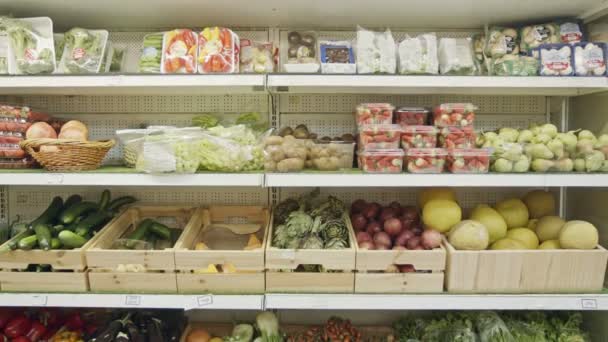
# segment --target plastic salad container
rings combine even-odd
[[[359,166],[364,172],[371,173],[401,173],[403,169],[404,152],[400,149],[383,149],[381,150],[370,150],[359,152],[359,159],[358,157]]]
[[[419,149],[408,149],[406,152],[407,171],[413,173],[441,173],[444,169],[447,154],[447,150],[442,148],[423,148]]]
[[[376,149],[398,149],[402,130],[401,126],[393,124],[379,124],[377,125],[366,125],[359,128],[359,150]]]
[[[468,148],[466,149],[452,149],[448,150],[447,165],[448,170],[453,173],[487,173],[489,169],[491,152],[491,149],[482,149]]]
[[[393,119],[393,112],[395,108],[394,106],[388,103],[364,103],[357,106],[356,111],[356,122],[358,126],[364,125],[375,124],[391,124]]]
[[[475,118],[475,112],[478,108],[474,105],[470,103],[446,103],[438,106],[434,109],[433,114],[434,125],[438,127],[456,126],[461,127],[473,126]]]
[[[445,127],[440,130],[439,139],[439,147],[448,148],[456,148],[460,149],[465,148],[475,148],[476,136],[472,126],[466,127],[462,127],[448,126],[450,127]]]
[[[430,110],[426,108],[422,107],[400,107],[394,111],[395,123],[403,126],[414,125],[424,125],[428,124],[428,121]]]
[[[437,146],[437,137],[438,129],[433,126],[406,126],[402,128],[401,141],[401,145],[403,149],[414,148],[433,148]]]

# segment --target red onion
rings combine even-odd
[[[420,236],[421,235],[423,231],[422,227],[417,225],[417,226],[412,227],[412,231],[416,236]]]
[[[427,249],[431,249],[439,247],[441,243],[442,239],[441,235],[442,234],[435,230],[430,229],[432,230],[426,230],[422,233],[421,237],[422,241],[421,243],[423,247]]]
[[[372,236],[366,232],[364,231],[358,231],[356,235],[357,242],[359,243],[367,241],[372,241]]]
[[[363,211],[367,204],[366,201],[365,201],[361,199],[356,199],[351,205],[351,213],[359,213]]]
[[[373,242],[369,241],[364,241],[360,243],[359,242],[358,248],[364,250],[372,250],[376,249],[376,248]]]
[[[417,247],[413,249],[415,250],[424,250],[424,247],[420,245],[416,246]]]
[[[381,246],[385,246],[387,248],[385,249],[391,248],[392,244],[390,237],[386,232],[377,232],[373,237],[373,238],[374,243],[379,250]]]
[[[416,247],[420,245],[420,237],[414,236],[407,241],[406,246],[407,248],[411,250],[416,248]]]
[[[410,229],[414,226],[416,222],[408,218],[401,217],[400,219],[402,226],[403,229]]]
[[[406,206],[402,208],[402,213],[401,217],[405,218],[410,219],[413,221],[418,221],[419,219],[419,214],[417,208],[414,206]]]
[[[379,220],[381,222],[383,222],[389,219],[397,216],[392,208],[388,207],[384,208],[383,208],[380,213]]]
[[[400,234],[395,240],[395,245],[404,246],[405,246],[407,242],[410,238],[414,237],[414,233],[410,230],[403,230]]]
[[[356,213],[351,215],[351,221],[353,228],[357,231],[365,229],[365,228],[367,224],[367,219],[360,213]]]
[[[406,264],[404,265],[398,265],[398,267],[401,273],[408,273],[417,272],[412,264]]]
[[[382,245],[376,245],[376,248],[374,249],[379,250],[388,250],[390,246]]]
[[[384,222],[384,230],[389,236],[394,237],[398,236],[401,232],[402,230],[402,226],[400,221],[396,218],[390,218]]]
[[[367,224],[366,231],[366,232],[372,236],[376,234],[377,233],[382,231],[382,227],[380,225],[377,221],[369,220],[371,221]]]
[[[377,203],[368,203],[362,211],[362,213],[367,219],[371,219],[376,217],[379,213],[380,209],[380,205]]]
[[[400,216],[402,213],[402,208],[399,202],[395,201],[394,201],[389,204],[389,207],[393,209],[396,215],[396,216]]]

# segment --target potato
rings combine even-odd
[[[308,159],[307,158],[307,149],[304,147],[299,147],[291,149],[285,151],[285,155],[289,158],[296,158],[304,160]]]
[[[273,161],[271,160],[264,162],[264,170],[267,171],[276,171],[277,164]]]
[[[282,172],[301,171],[304,167],[304,161],[303,159],[295,158],[289,158],[281,161],[277,163],[277,171]]]
[[[283,144],[284,139],[280,136],[269,136],[265,138],[264,142],[266,146],[271,145],[279,145]]]

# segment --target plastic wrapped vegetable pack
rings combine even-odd
[[[486,58],[498,58],[507,55],[517,55],[519,52],[519,36],[517,31],[515,28],[499,27],[491,27],[488,32],[487,40],[485,44],[484,55],[485,53]]]
[[[540,66],[540,76],[568,76],[573,75],[574,71],[573,64],[573,56],[572,47],[567,44],[548,44],[539,46]]]
[[[357,62],[357,72],[360,74],[368,74],[383,73],[394,74],[396,70],[396,61],[395,42],[389,29],[383,32],[376,32],[363,28],[359,26],[357,30],[356,56]]]
[[[65,45],[60,66],[60,71],[64,73],[78,74],[87,73],[96,73],[100,72],[100,68],[102,63],[105,52],[108,36],[108,31],[104,30],[90,30],[79,28],[74,28],[65,33]]]
[[[539,24],[526,26],[521,29],[520,37],[521,35],[520,49],[522,53],[529,53],[533,49],[538,47],[543,44],[560,43],[560,29],[558,25],[554,23],[547,23],[545,24]]]
[[[491,75],[506,76],[534,76],[538,75],[539,65],[539,60],[533,57],[516,55],[505,55],[504,57],[490,60],[491,66],[490,64]]]
[[[584,35],[581,23],[577,20],[566,20],[559,23],[560,37],[562,43],[569,43],[567,44],[579,43],[583,41]]]
[[[0,16],[0,74],[8,74],[8,48],[9,44],[7,34],[7,17]]]
[[[484,52],[486,44],[486,39],[485,35],[481,34],[474,34],[473,37],[473,50],[475,59],[480,68],[480,74],[485,74],[487,70],[487,65],[486,67]]]
[[[197,37],[196,33],[189,29],[176,29],[163,34],[163,47],[161,67],[161,73],[196,73]]]
[[[313,31],[290,31],[287,35],[287,51],[282,51],[281,59],[287,61],[284,65],[285,72],[296,72],[312,73],[317,72],[319,68],[318,60],[317,41],[317,33]]]
[[[207,27],[200,32],[198,36],[198,72],[203,74],[210,73],[239,73],[239,65],[240,43],[239,38],[231,29],[220,27]]]
[[[601,76],[606,74],[606,63],[607,47],[605,43],[578,43],[574,45],[574,64],[575,74],[578,76]]]
[[[8,70],[10,74],[34,74],[51,73],[55,71],[56,65],[53,37],[52,19],[45,17],[39,18],[9,19],[5,20],[9,44],[8,55]]]
[[[439,42],[439,49],[438,56],[440,73],[446,75],[476,75],[478,70],[477,64],[473,55],[473,50],[471,38],[441,38]]]
[[[270,73],[275,71],[276,60],[276,49],[271,42],[258,42],[247,39],[240,39],[240,71],[244,73]]]
[[[404,40],[399,43],[398,51],[399,55],[399,74],[438,74],[439,70],[437,55],[437,39],[435,33],[428,33],[413,37],[406,36]]]
[[[139,72],[148,73],[160,73],[161,69],[162,49],[164,32],[147,34],[144,38],[141,55],[139,61]]]
[[[320,47],[320,57],[322,73],[329,73],[327,74],[337,73],[354,74],[356,71],[356,67],[353,49],[351,43],[347,41],[320,41],[319,45]]]

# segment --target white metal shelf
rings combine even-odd
[[[445,294],[429,295],[423,294],[401,295],[373,295],[351,294],[266,294],[265,299],[265,309],[310,309],[333,310],[608,310],[608,295],[599,294],[595,295],[509,295],[459,295]]]
[[[231,94],[261,92],[265,92],[265,75],[259,74],[176,75],[140,75],[79,75],[75,76],[67,75],[33,76],[8,76],[0,77],[0,93],[12,95],[25,95],[29,94],[44,95],[171,95],[204,94]]]
[[[301,74],[270,74],[267,79],[267,86],[271,92],[286,93],[351,93],[374,94],[456,94],[479,95],[533,95],[556,96],[574,96],[588,94],[608,90],[608,80],[604,77],[507,77],[485,76],[414,76],[392,75],[353,75]]]
[[[1,306],[48,307],[80,307],[103,308],[146,308],[169,309],[182,309],[186,310],[197,309],[227,309],[250,310],[263,310],[264,300],[264,295],[150,295],[128,294],[65,294],[43,293],[0,293],[0,300]]]
[[[391,174],[336,173],[316,173],[312,172],[296,173],[218,173],[172,174],[159,175],[135,173],[106,173],[102,172],[62,173],[54,173],[37,170],[39,172],[0,172],[0,185],[38,186],[43,185],[104,186],[147,186],[198,187],[311,187],[315,186],[324,187],[428,187],[437,186],[462,187],[608,187],[608,174],[587,174],[583,173],[565,174],[537,174],[533,173],[519,174],[411,174],[407,173]]]
[[[40,307],[85,307],[108,308],[149,308],[182,309],[186,310],[201,309],[209,310],[218,309],[249,310],[278,309],[288,310],[292,309],[301,310],[599,310],[608,311],[608,294],[580,294],[464,295],[442,294],[433,295],[425,294],[396,295],[330,294],[277,294],[255,295],[185,295],[93,294],[15,293],[0,293],[1,306]]]

